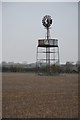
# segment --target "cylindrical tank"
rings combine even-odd
[[[46,45],[44,46],[49,45],[55,47],[59,46],[58,45],[58,40],[56,39],[47,39],[49,40],[45,39],[41,39],[39,40],[38,41],[38,46],[42,46]]]
[[[58,46],[58,40],[56,39],[53,40],[53,45],[56,46]]]
[[[39,46],[44,45],[44,40],[38,40],[38,45],[41,45]]]
[[[56,39],[50,39],[49,41],[49,45],[56,46],[58,46],[58,40]]]

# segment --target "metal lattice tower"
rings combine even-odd
[[[44,68],[45,68],[45,72],[47,73],[51,73],[51,69],[50,69],[52,64],[59,64],[59,53],[58,40],[56,39],[50,39],[50,26],[52,25],[52,21],[51,16],[47,15],[43,17],[42,22],[43,26],[46,28],[47,32],[46,38],[44,39],[40,39],[38,40],[37,53],[37,59],[36,63],[38,72],[40,72],[42,72],[43,69],[41,69],[41,71],[40,70],[40,68]],[[40,56],[39,58],[40,54],[44,54],[44,56],[40,58]]]

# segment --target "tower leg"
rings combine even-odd
[[[58,49],[58,65],[60,63],[59,58],[59,46]]]
[[[50,73],[50,48],[48,47],[46,47],[46,72],[49,73]]]
[[[38,47],[37,45],[37,49],[36,58],[36,71],[38,74]]]

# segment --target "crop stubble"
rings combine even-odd
[[[31,73],[3,73],[2,80],[3,78],[2,85],[3,88],[2,93],[2,116],[5,118],[77,118],[78,116],[78,75],[76,74],[68,74],[56,76],[39,76],[35,74]]]

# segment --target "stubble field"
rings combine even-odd
[[[3,73],[2,78],[2,88],[3,86],[2,93],[2,116],[5,118],[77,118],[78,116],[78,75],[76,74],[68,74],[56,76],[39,76],[35,74],[31,73]]]

